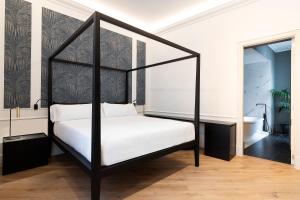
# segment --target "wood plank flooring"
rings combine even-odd
[[[101,200],[166,200],[274,200],[300,200],[300,172],[289,165],[247,156],[241,157],[235,157],[232,161],[228,162],[201,155],[201,164],[200,168],[195,168],[193,164],[193,153],[190,151],[181,151],[159,159],[147,161],[138,166],[132,167],[127,167],[103,180]],[[38,168],[2,177],[0,175],[0,200],[88,200],[90,196],[89,189],[89,179],[81,169],[65,156],[53,158],[48,166]]]

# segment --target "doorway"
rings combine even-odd
[[[243,106],[243,150],[245,155],[257,157],[274,161],[291,164],[291,73],[292,39],[285,39],[285,40],[251,46],[244,48],[244,65]]]

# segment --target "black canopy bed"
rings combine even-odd
[[[51,140],[66,153],[70,154],[87,173],[91,179],[91,200],[100,200],[100,188],[101,178],[109,174],[120,167],[146,159],[153,158],[157,158],[182,149],[190,148],[194,149],[195,166],[199,167],[199,121],[200,99],[200,54],[191,50],[164,39],[147,32],[115,19],[98,12],[95,12],[88,20],[50,56],[48,60],[48,133]],[[101,100],[100,69],[104,68],[110,70],[116,70],[122,72],[126,76],[126,80],[131,72],[176,62],[196,58],[196,68],[195,99],[193,131],[193,138],[187,141],[164,148],[157,149],[147,153],[117,162],[110,164],[103,165],[102,150],[103,150],[101,132],[102,126],[100,122],[104,120],[101,117]],[[55,128],[56,122],[51,117],[53,106],[60,104],[62,102],[54,102],[53,97],[53,68],[52,66],[54,62],[59,63],[92,67],[92,94],[90,135],[89,139],[90,145],[90,158],[88,158],[81,153],[73,146],[66,142],[55,134]],[[166,61],[131,69],[127,70],[114,68],[106,66],[101,66],[100,57],[100,20],[128,30],[156,41],[190,54],[190,55]],[[93,64],[67,60],[56,57],[86,30],[93,25]],[[128,81],[126,81],[126,97],[128,93]],[[121,103],[128,104],[128,97],[125,101]],[[109,102],[113,104],[118,102]],[[187,123],[185,122],[177,122],[180,123]],[[183,124],[176,124],[180,126]]]

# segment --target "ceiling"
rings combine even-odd
[[[268,59],[254,48],[246,48],[244,52],[244,63],[245,65],[250,64],[264,62],[269,62],[269,59]],[[269,44],[266,45],[272,49],[274,53],[278,53],[286,51],[290,51],[292,46],[292,41],[290,40],[286,41],[277,42]],[[264,44],[263,46],[265,46]]]
[[[246,48],[244,51],[244,63],[245,65],[250,64],[265,62],[266,62],[270,61],[260,53],[253,48]]]
[[[145,30],[152,32],[157,32],[161,30],[184,21],[200,15],[209,11],[216,11],[216,9],[224,9],[225,6],[230,6],[235,5],[238,3],[249,1],[247,0],[71,0],[91,9],[96,10],[110,16],[115,18],[121,20]]]
[[[291,40],[289,40],[287,41],[280,42],[269,44],[268,46],[276,53],[287,51],[291,50],[292,43]]]
[[[175,13],[179,13],[187,10],[189,10],[207,0],[150,0],[146,1],[140,0],[94,0],[101,4],[128,15],[141,21],[147,24],[156,23],[162,20],[171,16]]]

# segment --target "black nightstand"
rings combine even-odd
[[[218,124],[211,122],[209,122],[205,124],[205,155],[229,161],[236,155],[236,124],[234,123],[228,122],[218,123]]]
[[[236,155],[236,122],[230,122],[215,120],[201,120],[199,121],[205,125],[205,155],[229,161]],[[176,120],[190,122],[194,122],[194,118],[184,117],[180,117],[161,115],[149,114],[145,114],[145,116]]]
[[[49,139],[45,133],[35,133],[37,134],[22,135],[18,136],[6,137],[3,138],[3,165],[2,174],[4,175],[23,170],[29,169],[40,166],[49,164],[48,163]]]

